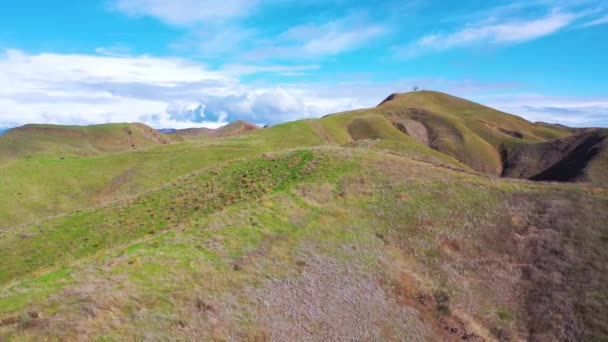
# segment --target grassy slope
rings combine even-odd
[[[280,149],[319,144],[323,141],[316,137],[306,124],[299,123],[291,123],[277,127],[263,135],[241,138],[187,142],[160,146],[126,153],[107,154],[93,157],[70,157],[62,159],[57,157],[39,157],[23,158],[1,166],[2,174],[0,181],[0,198],[10,199],[0,209],[0,227],[8,227],[51,215],[101,204],[107,201],[129,197],[157,187],[177,177],[188,174],[198,169],[224,161],[257,154],[275,149]],[[299,132],[300,139],[284,139],[295,131]]]
[[[0,180],[0,198],[10,199],[0,209],[0,228],[6,228],[52,215],[56,215],[76,209],[83,209],[113,200],[127,198],[155,188],[175,178],[219,162],[257,155],[265,152],[330,144],[336,145],[353,142],[346,128],[354,115],[347,114],[318,120],[303,120],[251,132],[240,137],[219,139],[190,141],[152,147],[126,153],[118,153],[89,157],[78,156],[63,158],[48,156],[22,158],[0,166],[2,173]],[[456,167],[467,168],[453,159],[416,143],[395,129],[380,115],[366,120],[380,124],[377,134],[385,140],[375,143],[378,148],[387,148],[402,153],[431,160],[438,160]],[[58,153],[54,149],[51,155]]]
[[[8,198],[0,208],[0,220],[7,229],[0,229],[0,337],[21,340],[96,338],[102,340],[139,339],[333,339],[347,337],[366,340],[460,340],[464,333],[484,338],[576,340],[608,337],[606,289],[608,278],[608,233],[603,224],[608,218],[608,192],[603,188],[580,185],[555,185],[493,179],[458,170],[471,170],[447,155],[428,148],[396,129],[389,120],[393,114],[413,114],[405,109],[425,106],[426,125],[436,131],[445,130],[438,147],[471,165],[492,171],[495,153],[501,145],[540,141],[567,133],[537,126],[477,105],[437,93],[421,92],[404,96],[376,108],[343,113],[316,120],[297,121],[231,138],[182,142],[127,152],[83,157],[78,154],[62,159],[66,141],[48,145],[47,155],[18,159],[0,166],[0,198]],[[524,139],[514,139],[479,121],[524,134]],[[65,215],[15,227],[22,223],[61,213]],[[97,154],[112,152],[95,148]]]
[[[458,340],[464,332],[487,338],[507,337],[518,338],[543,337],[553,339],[598,337],[608,333],[606,324],[599,318],[606,314],[605,272],[592,271],[608,262],[604,223],[608,198],[606,189],[538,184],[504,180],[497,181],[366,148],[327,147],[292,151],[233,161],[195,173],[135,199],[3,232],[0,244],[2,294],[0,298],[0,317],[18,321],[0,328],[2,335],[20,340],[94,338],[107,339],[291,339],[313,337],[332,340],[339,336],[377,340]],[[551,279],[557,275],[569,278],[567,287]],[[459,335],[445,332],[444,325],[459,330]],[[577,302],[585,303],[585,310],[576,309]],[[552,234],[545,234],[537,229],[552,229]],[[564,222],[563,232],[554,221]],[[561,264],[551,264],[557,254]],[[587,251],[571,256],[571,250]],[[545,306],[558,300],[558,306]],[[526,280],[518,274],[530,274]],[[575,326],[569,332],[563,326]],[[34,319],[27,312],[38,313]]]
[[[429,91],[422,91],[395,95],[390,101],[385,102],[379,106],[378,110],[390,116],[398,116],[409,117],[422,122],[433,134],[437,139],[432,146],[440,151],[452,156],[479,171],[497,175],[501,173],[502,166],[499,151],[502,146],[511,146],[526,143],[538,142],[563,137],[572,133],[565,129],[534,124],[516,116],[498,111],[494,109],[456,97],[441,93]],[[521,139],[505,134],[504,131],[516,132],[522,135]]]
[[[138,124],[119,124],[84,127],[35,125],[13,130],[0,138],[0,159],[12,159],[9,163],[0,163],[3,173],[0,183],[0,197],[10,199],[9,204],[0,208],[0,227],[7,227],[79,208],[83,208],[141,193],[154,188],[174,178],[220,161],[263,152],[306,146],[355,144],[402,153],[468,170],[467,164],[475,169],[491,173],[500,172],[501,162],[497,149],[500,144],[517,144],[523,142],[479,125],[479,119],[507,129],[522,132],[526,141],[535,141],[565,134],[545,127],[537,127],[521,119],[464,100],[433,92],[418,92],[401,95],[377,108],[338,114],[318,120],[305,120],[245,134],[246,138],[226,139],[215,141],[192,141],[169,146],[156,147],[126,154],[106,154],[112,152],[132,149],[131,145],[142,146],[164,142],[169,138]],[[433,151],[400,132],[387,121],[388,115],[408,108],[427,108],[423,122],[441,136],[434,147],[445,154]],[[453,157],[464,162],[459,164]]]
[[[119,123],[88,126],[65,126],[32,124],[12,129],[0,136],[0,164],[21,158],[41,156],[48,157],[60,157],[91,156],[109,153],[125,151],[168,143],[172,141],[172,139],[141,123]]]

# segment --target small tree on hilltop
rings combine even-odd
[[[412,91],[416,92],[417,91],[419,90],[419,86],[416,85],[412,87]]]

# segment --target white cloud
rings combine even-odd
[[[583,24],[583,27],[591,27],[601,25],[608,24],[608,15],[604,15],[606,16],[601,17]]]
[[[354,13],[343,18],[324,23],[310,23],[293,27],[282,33],[276,38],[267,40],[266,44],[247,52],[247,56],[255,59],[278,58],[305,58],[335,55],[361,47],[373,39],[388,32],[388,28],[380,24],[370,22],[366,15],[361,13]]]
[[[305,74],[310,71],[315,71],[320,69],[320,65],[316,64],[294,65],[262,65],[240,64],[227,64],[222,66],[220,70],[225,73],[231,75],[248,75],[260,73],[275,73],[284,76],[300,76]]]
[[[540,121],[552,123],[559,123],[575,127],[608,127],[608,97],[572,96],[554,96],[539,94],[507,94],[503,95],[480,97],[480,101],[495,108],[511,113],[522,116],[531,121]]]
[[[572,13],[564,13],[555,11],[544,17],[531,19],[516,19],[497,21],[492,18],[483,22],[477,23],[448,34],[430,34],[423,37],[417,41],[403,48],[398,48],[399,54],[409,56],[415,56],[431,51],[437,51],[477,44],[514,44],[534,40],[552,34],[569,25],[577,19],[579,15]]]
[[[159,58],[147,56],[128,56],[74,55],[45,53],[32,55],[16,50],[7,50],[0,58],[0,127],[40,122],[60,124],[84,124],[143,121],[155,127],[173,127],[177,128],[199,126],[215,127],[229,120],[240,119],[261,121],[272,123],[325,114],[335,110],[350,109],[351,98],[335,98],[330,102],[320,96],[297,85],[267,87],[260,85],[255,88],[241,83],[238,76],[260,72],[284,72],[317,69],[316,65],[294,66],[253,66],[239,65],[227,66],[225,70],[211,70],[204,65],[176,58]]]
[[[194,52],[198,55],[207,58],[217,58],[225,61],[227,55],[240,53],[245,45],[249,44],[256,39],[257,30],[250,28],[246,28],[235,25],[206,25],[204,28],[192,30],[183,38],[170,44],[171,48],[177,51],[187,51]]]
[[[559,98],[544,96],[522,96],[484,97],[482,92],[490,93],[518,88],[513,84],[482,84],[472,81],[459,81],[440,79],[415,79],[384,83],[364,81],[337,82],[333,79],[318,83],[246,84],[240,81],[239,76],[260,72],[293,72],[315,69],[315,65],[288,66],[274,65],[259,66],[228,65],[216,70],[181,59],[144,56],[113,57],[97,55],[29,54],[19,51],[11,50],[0,56],[0,128],[30,123],[86,124],[142,121],[157,128],[216,127],[237,119],[270,124],[304,118],[316,117],[345,110],[375,106],[390,93],[397,91],[407,91],[416,84],[428,89],[439,89],[473,99],[532,120],[553,121],[580,126],[608,125],[608,98]]]
[[[249,90],[243,93],[222,97],[210,98],[207,103],[207,108],[216,112],[227,111],[241,117],[247,117],[258,122],[268,122],[273,120],[277,113],[282,113],[282,118],[287,121],[314,116],[316,112],[306,104],[306,99],[298,95],[296,91],[277,87],[277,88],[254,90]]]
[[[194,24],[210,20],[215,20],[243,16],[249,13],[255,8],[259,1],[255,0],[224,0],[220,1],[210,0],[116,0],[114,7],[120,11],[133,16],[148,16],[155,17],[169,24],[180,26]]]
[[[37,82],[69,83],[74,82],[94,82],[101,81],[115,83],[137,82],[167,86],[181,82],[196,82],[202,79],[207,80],[228,81],[227,77],[215,72],[207,70],[204,65],[196,64],[177,58],[158,58],[146,56],[132,57],[99,56],[93,55],[43,53],[36,55],[29,55],[17,50],[7,50],[3,59],[0,59],[0,67],[4,79],[0,79],[0,85],[19,85],[29,82],[35,87]]]

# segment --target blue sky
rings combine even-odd
[[[608,126],[608,1],[572,0],[485,1],[469,0],[454,2],[439,1],[269,0],[87,0],[26,0],[0,3],[0,128],[30,123],[85,124],[112,122],[141,121],[156,127],[217,126],[239,118],[262,124],[271,124],[357,108],[374,106],[391,93],[408,91],[415,85],[464,97],[537,121],[558,122],[573,126]]]

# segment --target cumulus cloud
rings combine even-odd
[[[129,15],[136,16],[146,16],[155,17],[169,24],[178,26],[189,25],[209,20],[213,20],[243,16],[249,13],[255,8],[259,1],[255,0],[224,0],[220,1],[208,0],[117,0],[114,5],[116,9]]]
[[[437,89],[466,97],[533,120],[550,121],[581,126],[608,125],[608,98],[557,98],[538,96],[525,96],[485,97],[479,94],[517,90],[518,85],[510,83],[481,83],[468,80],[460,81],[441,79],[414,79],[379,83],[363,80],[338,82],[334,80],[315,83],[276,83],[271,86],[263,83],[247,84],[241,81],[240,76],[263,72],[296,72],[316,69],[317,65],[251,65],[227,65],[214,70],[204,65],[177,58],[160,58],[148,56],[108,56],[102,55],[30,54],[10,49],[0,56],[0,127],[10,127],[29,123],[82,124],[141,121],[157,128],[218,127],[238,118],[262,124],[272,124],[304,118],[310,118],[352,109],[375,106],[390,93],[397,91],[408,91],[414,84],[429,89]]]
[[[315,106],[307,104],[304,97],[299,96],[297,91],[282,89],[284,88],[271,88],[273,89],[250,90],[240,94],[222,97],[210,97],[207,101],[207,109],[214,112],[226,111],[240,117],[247,117],[252,119],[253,121],[266,123],[274,121],[277,113],[282,113],[282,118],[287,121],[314,116],[318,116],[321,114],[315,108]]]
[[[212,70],[204,65],[176,58],[161,58],[141,56],[72,55],[45,53],[32,55],[16,50],[7,50],[0,58],[0,127],[39,122],[62,124],[87,124],[113,122],[142,121],[156,127],[172,127],[177,128],[198,126],[213,127],[227,123],[227,120],[242,119],[272,124],[298,118],[322,115],[338,109],[350,109],[343,104],[352,104],[351,99],[334,98],[332,103],[311,91],[302,89],[297,85],[266,87],[260,84],[255,88],[241,83],[239,76],[263,71],[274,72],[315,69],[317,66],[249,66],[243,65],[228,67],[232,71]]]

